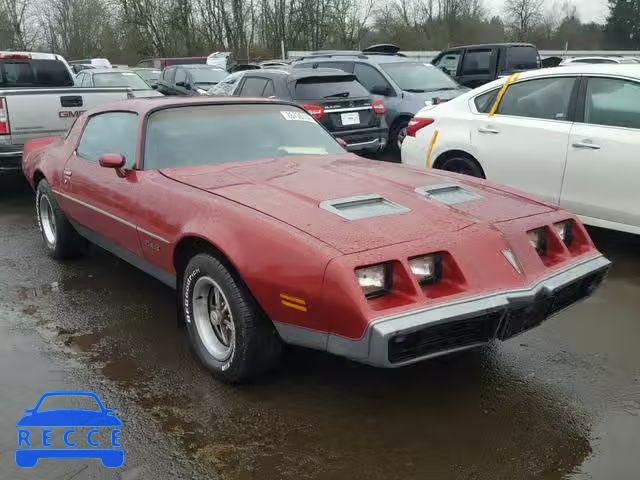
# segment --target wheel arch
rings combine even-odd
[[[33,187],[36,188],[39,182],[46,178],[44,174],[40,169],[36,169],[33,174],[32,179],[33,183]]]
[[[482,172],[484,178],[486,179],[486,173],[484,168],[474,155],[464,150],[456,149],[451,149],[438,155],[431,167],[437,169],[441,168],[445,161],[451,158],[460,157],[467,158],[475,163],[479,167]]]
[[[238,269],[231,260],[228,254],[217,245],[205,238],[197,235],[187,234],[180,239],[174,248],[172,261],[178,278],[180,278],[190,259],[195,255],[199,253],[209,253],[224,264],[234,275],[241,279]]]

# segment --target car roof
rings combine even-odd
[[[423,63],[414,58],[408,57],[401,54],[367,53],[343,51],[345,52],[335,51],[326,53],[316,52],[310,56],[304,57],[294,63],[316,63],[342,61],[356,61],[366,63],[383,63],[406,62],[416,62]]]
[[[578,75],[599,74],[603,74],[628,76],[640,78],[640,64],[633,63],[623,64],[599,64],[577,63],[571,63],[562,66],[522,72],[520,78],[531,78],[541,76],[574,74]]]
[[[213,96],[193,97],[164,96],[160,97],[139,98],[126,100],[122,100],[101,105],[88,111],[87,115],[91,115],[113,111],[118,111],[133,112],[145,117],[150,112],[157,109],[171,108],[175,107],[195,105],[214,105],[218,104],[222,105],[235,104],[241,105],[246,104],[276,104],[292,106],[296,106],[295,104],[284,100],[246,97],[217,97]]]
[[[454,50],[474,48],[485,48],[508,47],[531,47],[536,48],[534,44],[522,42],[504,42],[502,43],[497,43],[477,44],[457,46],[452,47],[443,51],[449,51]]]
[[[113,73],[135,73],[132,69],[128,68],[92,68],[94,69],[89,69],[91,74]]]
[[[198,69],[209,69],[220,70],[227,71],[222,68],[218,66],[214,65],[202,64],[178,64],[176,65],[172,65],[165,67],[168,68],[177,68]]]
[[[35,60],[63,60],[63,57],[57,54],[49,53],[34,52],[22,51],[6,51],[2,50],[4,51],[0,51],[0,55],[6,56],[11,55],[18,55],[29,56]]]
[[[286,76],[288,79],[293,81],[306,78],[338,77],[353,77],[353,74],[334,68],[321,68],[288,69],[267,69],[251,70],[245,71],[245,75],[252,76],[260,76],[264,77],[275,76]]]

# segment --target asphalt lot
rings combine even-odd
[[[508,342],[399,370],[383,371],[312,351],[290,350],[281,369],[253,385],[234,387],[215,382],[191,355],[184,332],[176,327],[174,292],[158,282],[96,247],[87,258],[61,263],[47,258],[33,216],[30,191],[0,195],[0,444],[0,478],[77,479],[81,478],[364,479],[640,479],[640,238],[593,229],[596,244],[615,262],[608,280],[594,297],[540,327]],[[42,460],[33,471],[15,468],[13,457],[17,439],[15,423],[45,391],[65,389],[94,390],[122,421],[126,465],[116,471],[102,468],[97,461]]]

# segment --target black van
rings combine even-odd
[[[539,53],[534,45],[526,43],[501,43],[499,44],[487,44],[455,47],[442,52],[432,60],[432,64],[451,76],[459,83],[470,88],[475,88],[503,76],[509,75],[515,72],[541,68],[541,61]]]

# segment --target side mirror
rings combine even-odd
[[[186,88],[186,83],[182,81],[178,82],[177,83],[176,81],[175,86],[179,87]]]
[[[192,88],[191,84],[187,83],[186,84],[185,82],[184,87],[187,90],[191,90]]]
[[[99,159],[99,165],[105,168],[122,169],[125,164],[125,158],[120,154],[111,153],[102,155]]]
[[[154,83],[150,85],[152,89],[157,90],[158,88],[158,83]]]
[[[376,85],[378,86],[373,86],[371,89],[371,93],[374,94],[378,95],[387,96],[390,94],[390,89],[388,86]]]

